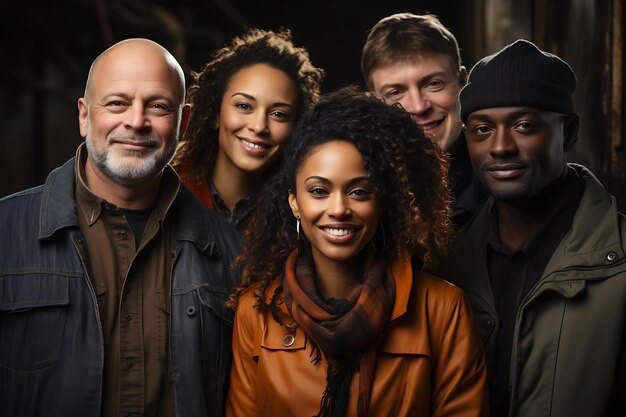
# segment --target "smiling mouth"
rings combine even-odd
[[[121,146],[121,147],[131,151],[144,151],[151,148],[156,148],[159,144],[155,141],[114,141],[113,143]]]
[[[443,118],[433,122],[427,123],[420,123],[418,124],[420,128],[421,128],[425,135],[429,136],[433,136],[433,132],[432,131],[436,129],[444,122],[445,118],[446,117]]]
[[[353,228],[330,228],[324,227],[326,228],[322,228],[323,231],[332,236],[336,236],[340,237],[342,236],[346,236],[355,232],[357,230]]]
[[[243,144],[245,146],[252,149],[260,150],[264,150],[271,149],[274,145],[271,144],[255,143],[243,138],[238,138]]]

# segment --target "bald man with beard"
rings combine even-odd
[[[0,323],[0,416],[222,416],[229,362],[232,315],[223,306],[237,275],[228,267],[240,243],[237,231],[205,207],[182,185],[169,163],[189,119],[190,107],[185,101],[185,76],[177,60],[160,45],[145,39],[129,39],[112,46],[95,59],[90,70],[84,96],[78,100],[79,129],[86,141],[78,147],[75,157],[50,173],[44,185],[0,199]]]

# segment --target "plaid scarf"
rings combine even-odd
[[[387,271],[385,262],[383,258],[376,259],[365,271],[363,283],[357,285],[351,290],[346,299],[333,299],[325,300],[316,290],[313,261],[309,252],[298,256],[297,251],[293,251],[287,259],[283,284],[286,305],[293,319],[326,355],[328,360],[327,385],[322,397],[319,416],[342,417],[346,411],[354,365],[358,365],[360,375],[359,384],[358,417],[368,416],[376,359],[375,338],[386,328],[395,298],[395,288],[393,279]],[[320,359],[319,350],[315,363]]]

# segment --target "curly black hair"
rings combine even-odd
[[[208,178],[214,165],[219,145],[217,124],[223,95],[231,78],[241,69],[257,64],[266,64],[284,72],[293,80],[298,92],[297,115],[301,114],[319,100],[320,86],[325,71],[312,65],[306,48],[293,46],[291,32],[286,29],[275,31],[250,28],[241,36],[233,38],[228,45],[216,51],[200,72],[192,72],[194,82],[188,91],[189,99],[193,109],[187,130],[181,142],[173,163],[175,169],[182,167],[200,183]]]
[[[288,192],[296,190],[295,180],[298,171],[310,154],[319,146],[329,141],[340,140],[354,144],[360,153],[384,210],[381,221],[386,231],[386,243],[383,255],[389,262],[410,253],[420,259],[427,268],[444,250],[452,228],[450,219],[451,201],[447,180],[448,160],[439,147],[426,137],[404,109],[388,105],[355,87],[346,87],[322,98],[312,110],[304,114],[286,141],[284,147],[284,157],[278,170],[266,183],[259,196],[258,204],[244,232],[244,249],[238,260],[245,265],[241,284],[231,295],[228,304],[233,309],[241,292],[259,282],[261,291],[255,291],[260,302],[269,283],[281,274],[288,254],[297,246],[296,223],[288,202]]]

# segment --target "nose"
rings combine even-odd
[[[490,154],[495,157],[499,157],[514,154],[516,154],[518,150],[515,141],[506,129],[502,128],[496,128],[494,133],[492,139],[489,149]]]
[[[328,214],[330,217],[337,218],[344,218],[350,216],[351,212],[350,208],[346,203],[344,196],[336,193],[331,195],[329,201]]]
[[[127,117],[125,123],[125,127],[135,130],[140,130],[146,128],[149,124],[149,122],[145,112],[144,106],[134,103],[130,105],[127,111]]]
[[[249,121],[248,128],[254,132],[258,135],[269,132],[268,125],[268,115],[263,111],[257,111],[251,115]]]
[[[426,94],[424,94],[417,89],[412,89],[407,92],[404,100],[401,101],[402,106],[410,113],[414,115],[423,115],[427,113],[432,107],[432,105]]]

